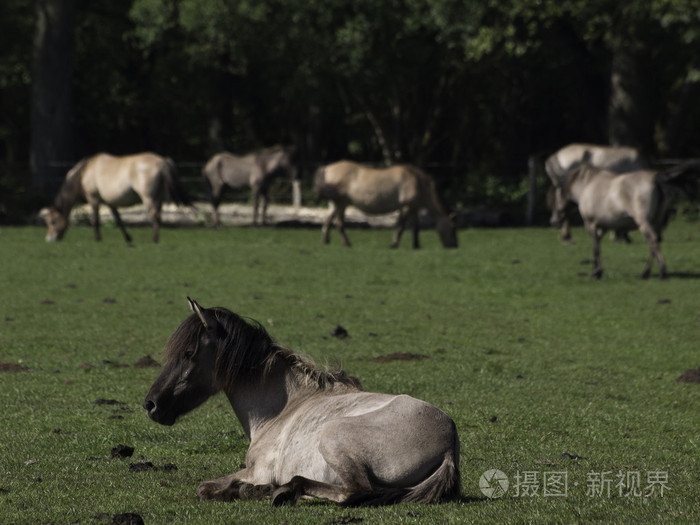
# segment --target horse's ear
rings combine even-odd
[[[210,328],[208,323],[203,312],[203,308],[194,300],[189,297],[187,297],[188,302],[191,309],[194,313],[198,315],[204,326],[207,330]]]

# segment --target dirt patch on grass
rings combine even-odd
[[[385,355],[374,358],[371,361],[380,363],[394,361],[406,361],[419,360],[430,359],[431,356],[422,354],[418,354],[405,352],[396,352],[389,354]]]
[[[126,513],[113,515],[105,513],[101,513],[93,516],[93,519],[112,525],[144,525],[144,521],[140,515],[133,513]]]
[[[120,444],[115,447],[111,449],[111,457],[116,458],[127,458],[132,456],[135,448]]]
[[[14,363],[4,362],[0,362],[0,372],[11,372],[28,371],[30,368]]]
[[[348,337],[348,331],[343,327],[340,325],[338,325],[331,331],[331,335],[339,339],[344,339]]]
[[[138,360],[133,366],[137,368],[160,368],[161,365],[156,361],[149,355],[146,355]]]
[[[694,383],[700,383],[700,368],[695,369],[691,369],[687,370],[675,380],[679,382]]]
[[[161,471],[165,472],[178,470],[177,466],[173,464],[168,463],[161,466],[156,466],[150,461],[148,462],[130,463],[129,468],[130,472],[140,472],[152,470]]]

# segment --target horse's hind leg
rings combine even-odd
[[[288,505],[292,505],[296,503],[301,496],[308,496],[328,500],[340,503],[344,501],[354,493],[356,492],[345,487],[329,484],[308,479],[301,476],[295,476],[290,482],[277,488],[272,495],[272,504],[275,506]]]
[[[126,241],[129,245],[132,241],[132,240],[125,227],[123,223],[120,215],[116,207],[112,206],[109,206],[110,209],[114,218],[115,222],[120,229]]]
[[[402,210],[401,210],[397,219],[396,228],[392,242],[390,246],[392,248],[398,248],[400,241],[402,235],[406,225],[407,219],[407,214]],[[414,248],[417,248],[416,244],[417,242],[417,237],[414,231]]]
[[[161,221],[161,203],[157,201],[156,202],[147,200],[145,202],[147,206],[150,221],[152,225],[153,231],[153,242],[156,243],[159,241],[159,232]]]
[[[330,240],[330,227],[332,223],[337,212],[337,208],[333,202],[331,201],[329,205],[330,211],[324,222],[322,226],[322,239],[324,244],[329,244]]]
[[[666,264],[660,249],[660,235],[658,235],[650,225],[645,224],[640,226],[640,231],[643,233],[650,245],[650,253],[644,270],[642,274],[642,279],[648,279],[651,273],[651,269],[654,259],[657,259],[659,265],[660,279],[664,280],[667,276]]]
[[[601,260],[600,242],[602,234],[595,225],[588,223],[586,227],[592,239],[593,247],[593,272],[592,277],[599,280],[603,274],[603,270]]]
[[[95,241],[101,241],[100,223],[99,212],[99,204],[94,204],[91,206],[92,210],[92,219],[94,231],[94,235]]]
[[[339,206],[336,217],[335,224],[342,239],[345,246],[350,247],[351,245],[350,241],[346,234],[344,229],[345,211],[345,206]]]

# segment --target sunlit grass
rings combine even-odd
[[[3,523],[100,523],[96,516],[135,512],[148,523],[337,523],[355,518],[369,523],[639,521],[698,521],[700,469],[700,385],[675,382],[684,370],[699,367],[700,297],[700,232],[696,224],[675,221],[668,229],[662,246],[672,278],[665,282],[639,280],[649,249],[637,234],[631,246],[603,242],[604,279],[590,280],[591,243],[579,228],[574,246],[559,245],[555,231],[540,229],[462,230],[459,250],[443,250],[434,232],[422,232],[423,250],[389,249],[390,231],[352,230],[353,248],[320,244],[320,231],[264,228],[164,229],[159,246],[150,243],[148,228],[133,229],[134,247],[126,247],[118,230],[106,227],[102,244],[94,243],[89,228],[71,228],[62,244],[45,244],[40,228],[0,228],[0,361],[24,365],[28,372],[0,372],[0,511]],[[134,368],[135,361],[148,354],[158,360],[164,342],[187,314],[187,295],[207,306],[221,305],[262,322],[277,340],[329,365],[341,364],[369,390],[409,394],[432,402],[454,417],[460,434],[464,501],[441,505],[405,505],[376,509],[345,509],[307,501],[293,508],[274,509],[266,502],[209,503],[196,501],[197,483],[238,470],[248,445],[224,397],[218,396],[168,429],[149,421],[139,405],[159,370]],[[668,490],[663,497],[588,496],[586,487],[591,472],[633,473],[668,472]],[[567,497],[515,497],[515,476],[524,472],[567,471],[569,483]],[[477,485],[482,472],[497,467],[509,476],[512,487],[503,499],[487,500]],[[373,358],[403,351],[430,356],[420,361],[376,362]],[[130,472],[130,462],[177,465],[174,471]],[[109,450],[120,443],[136,447],[131,459],[111,459]],[[338,323],[350,333],[345,340],[330,335]],[[97,399],[114,399],[121,405],[97,405]]]

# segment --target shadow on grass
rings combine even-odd
[[[668,272],[666,276],[670,279],[679,279],[696,280],[700,279],[700,272],[682,271],[677,272]]]

